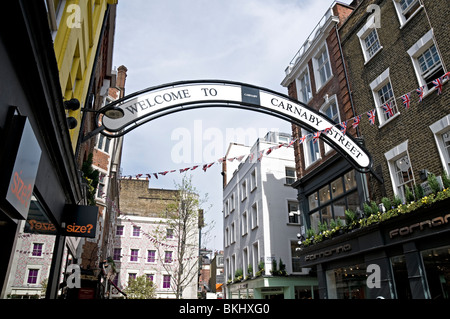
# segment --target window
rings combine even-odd
[[[107,153],[109,153],[110,146],[111,140],[111,138],[106,137],[100,134],[97,143],[97,147],[98,149],[103,151]]]
[[[382,49],[377,32],[375,26],[375,15],[371,15],[366,23],[357,34],[358,38],[359,38],[364,58],[365,62],[368,62],[376,53]]]
[[[421,252],[423,263],[425,270],[429,290],[430,298],[434,300],[439,299],[450,299],[450,246],[444,246],[442,247],[426,250]]]
[[[172,261],[172,251],[165,251],[164,263],[172,263],[173,259]]]
[[[241,224],[242,229],[241,230],[242,236],[246,235],[248,232],[248,222],[247,213],[245,210],[242,215],[242,226]]]
[[[235,243],[236,239],[236,232],[235,225],[234,221],[231,225],[230,242],[231,244]]]
[[[308,67],[305,68],[305,69],[298,78],[297,80],[298,92],[298,100],[304,103],[307,103],[312,97],[311,87],[309,74]]]
[[[438,149],[439,155],[441,159],[442,165],[447,174],[450,174],[450,114],[444,117],[431,125],[430,128],[434,136]]]
[[[28,284],[37,284],[38,281],[39,269],[28,269],[27,285]]]
[[[408,151],[408,141],[406,141],[401,144],[395,147],[389,151],[384,154],[388,162],[389,169],[394,192],[394,193],[400,197],[405,201],[406,200],[405,193],[405,187],[407,186],[413,191],[415,182],[412,167],[409,156]]]
[[[311,137],[310,139],[304,142],[303,144],[303,148],[305,164],[305,168],[306,168],[315,162],[319,159],[320,159],[320,154],[319,143],[318,141],[314,143],[313,139]],[[308,135],[309,133],[305,130],[302,129],[302,136]]]
[[[244,201],[247,197],[247,184],[245,179],[241,184],[241,197],[242,199],[240,200]]]
[[[233,212],[235,209],[235,197],[234,193],[232,193],[230,199],[230,212]]]
[[[34,243],[33,246],[32,254],[30,254],[34,257],[41,257],[43,252],[43,244],[41,243]]]
[[[113,253],[113,260],[116,261],[120,261],[121,255],[121,248],[114,248]]]
[[[129,273],[128,276],[128,283],[129,285],[131,281],[136,279],[137,275],[137,273]]]
[[[394,5],[400,22],[400,27],[403,27],[415,14],[422,7],[419,0],[393,0]]]
[[[292,260],[291,258],[292,264],[292,272],[302,272],[301,262],[301,258],[300,251],[296,249],[299,247],[298,242],[299,241],[291,241],[290,244],[291,252]]]
[[[133,226],[132,235],[134,237],[140,237],[140,227],[136,226]]]
[[[137,262],[138,260],[139,250],[137,249],[131,249],[130,258],[130,262]]]
[[[255,184],[257,183],[256,176],[256,169],[255,167],[251,173],[250,184],[251,193],[255,188],[256,190],[257,185]]]
[[[98,198],[102,198],[105,194],[106,195],[104,191],[105,190],[106,178],[105,180],[106,174],[101,172],[100,173],[99,178],[99,182],[97,188],[97,196]]]
[[[299,206],[297,201],[289,201],[288,204],[288,219],[289,223],[293,223],[298,224],[300,223],[299,212]]]
[[[332,219],[336,220],[339,219],[345,224],[345,210],[350,209],[354,211],[360,206],[359,196],[357,190],[356,175],[354,170],[353,170],[335,179],[330,183],[323,186],[307,196],[309,208],[310,220],[310,227],[316,230],[319,222],[326,222],[329,224]]]
[[[154,274],[146,274],[146,279],[150,282],[154,282]]]
[[[320,112],[326,115],[336,124],[341,122],[340,117],[339,111],[337,103],[336,95],[335,95],[330,98],[327,99],[324,104],[320,109]],[[332,146],[331,148],[326,142],[324,147],[325,153],[327,153],[332,150]]]
[[[257,203],[254,203],[251,208],[251,220],[252,226],[251,224],[252,229],[256,228],[258,225],[258,214]]]
[[[148,250],[147,253],[147,262],[153,263],[156,262],[156,251],[154,250]]]
[[[225,247],[228,247],[230,242],[229,239],[229,229],[228,226],[225,230]]]
[[[412,170],[408,154],[407,154],[398,159],[394,161],[394,165],[393,165],[396,178],[396,186],[398,190],[396,192],[401,198],[406,199],[405,192],[405,186],[408,186],[412,191],[414,186],[414,179],[412,174]]]
[[[166,232],[166,239],[173,239],[174,235],[173,236],[174,230],[172,229],[167,229]]]
[[[444,71],[439,53],[433,39],[433,32],[431,29],[407,51],[411,58],[419,84],[419,86],[425,86],[424,90],[424,94],[427,94],[434,86],[431,82],[444,75]]]
[[[170,286],[171,276],[169,275],[163,275],[163,288],[170,288],[171,284]]]
[[[371,88],[375,103],[378,121],[381,127],[385,124],[390,120],[396,117],[395,115],[400,113],[398,111],[395,97],[390,80],[389,73],[389,68],[388,68],[378,76],[375,80],[370,83],[370,88]]]
[[[320,49],[319,52],[313,60],[314,71],[317,91],[330,79],[332,75],[328,52],[326,44]]]
[[[123,234],[124,226],[122,225],[117,225],[116,228],[116,236],[123,236]]]
[[[287,167],[285,169],[285,175],[286,175],[285,179],[285,183],[288,185],[289,185],[293,184],[296,180],[296,173],[295,168]]]

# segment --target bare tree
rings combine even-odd
[[[177,185],[177,192],[172,202],[168,204],[160,223],[155,230],[155,236],[160,244],[157,245],[158,255],[165,271],[171,274],[171,282],[170,286],[178,300],[183,296],[183,291],[198,276],[199,240],[199,236],[203,223],[203,211],[199,208],[206,200],[200,200],[196,190],[191,183],[191,177],[184,176],[182,180],[181,184]]]

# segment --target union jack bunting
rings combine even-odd
[[[314,133],[313,138],[313,143],[316,143],[320,136],[321,132],[322,131],[317,131],[319,132]]]
[[[203,170],[206,172],[207,169],[211,167],[214,163],[215,162],[208,164],[204,164],[203,166]]]
[[[367,115],[369,119],[369,121],[371,125],[375,124],[375,119],[376,113],[374,112],[376,112],[374,108],[373,110],[372,110],[368,112],[367,111]]]
[[[264,154],[264,151],[260,151],[259,154],[258,160],[259,162],[262,158]]]
[[[392,117],[394,115],[394,111],[392,107],[392,103],[391,102],[387,102],[387,103],[383,105],[384,112],[388,115],[388,118]]]
[[[354,117],[353,120],[352,127],[355,128],[359,125],[361,119],[361,115]]]
[[[302,144],[304,141],[305,143],[305,141],[307,137],[307,135],[304,135],[306,136],[301,136],[303,137],[299,138],[299,144]]]
[[[448,73],[445,73],[442,77],[443,80],[448,79],[446,80],[450,80],[450,72],[446,72]]]
[[[158,178],[158,177],[157,173],[153,173],[154,176],[157,180]]]
[[[346,121],[342,121],[344,122],[340,123],[341,129],[341,133],[345,135],[346,133],[347,128],[347,124]]]
[[[158,174],[165,176],[168,172],[169,174],[169,171],[165,171],[163,172],[159,172]],[[188,167],[187,169],[189,169]]]
[[[437,90],[437,94],[440,95],[442,92],[443,87],[442,80],[441,78],[437,78],[436,80],[432,81],[432,82],[434,86]]]
[[[422,102],[423,97],[424,93],[424,87],[426,86],[422,86],[417,89],[416,90],[417,93],[419,98],[419,102]]]
[[[411,100],[410,99],[410,93],[406,93],[405,95],[401,96],[403,105],[405,106],[405,109],[409,109]]]
[[[179,173],[182,173],[187,171],[191,168],[185,168],[183,169],[178,170],[181,172]]]
[[[297,140],[298,139],[293,139],[295,140],[291,140],[291,141],[288,145],[287,147],[289,147],[293,145]]]

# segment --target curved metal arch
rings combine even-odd
[[[124,112],[124,117],[120,119],[112,119],[105,116],[97,115],[98,128],[94,131],[110,137],[121,136],[142,125],[160,117],[186,110],[214,107],[238,108],[267,114],[288,121],[312,132],[325,132],[319,136],[331,145],[338,153],[344,157],[360,172],[369,172],[372,168],[372,160],[370,154],[351,136],[347,134],[344,135],[332,120],[301,102],[292,99],[287,95],[268,89],[249,84],[237,82],[216,80],[198,80],[196,81],[180,81],[147,88],[124,97],[105,106],[99,110],[100,114],[114,108],[119,108]]]

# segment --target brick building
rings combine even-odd
[[[450,202],[449,185],[445,177],[449,170],[448,138],[450,127],[448,77],[449,45],[445,22],[450,13],[447,1],[391,0],[367,1],[352,1],[353,11],[338,29],[355,115],[344,119],[350,127],[360,115],[359,134],[372,157],[374,171],[365,175],[369,206],[361,201],[359,214],[347,219],[347,226],[323,229],[303,241],[299,253],[302,265],[316,267],[321,298],[354,299],[448,299],[450,295],[449,248],[450,215],[446,209]],[[373,124],[369,120],[370,110],[375,117]]]
[[[112,282],[121,290],[127,288],[129,279],[144,275],[156,285],[157,298],[175,298],[176,280],[177,270],[180,265],[179,260],[179,233],[167,219],[168,205],[177,203],[178,190],[156,189],[148,188],[148,181],[135,179],[120,179],[120,212],[114,232],[112,257],[118,274]],[[182,295],[183,299],[197,299],[198,280],[199,232],[197,219],[188,230],[186,239],[187,245],[182,264],[184,269],[183,278],[189,276],[192,280],[186,280]],[[121,296],[118,291],[113,289],[112,294],[113,299]]]
[[[348,81],[340,44],[338,29],[353,10],[353,7],[337,2],[333,2],[292,60],[286,72],[282,85],[287,87],[290,97],[306,104],[310,107],[329,117],[339,127],[339,123],[354,116],[354,106],[351,98]],[[298,139],[303,136],[307,138],[303,143],[294,143],[297,176],[297,180],[292,186],[297,189],[302,217],[302,234],[305,235],[305,228],[317,230],[320,223],[329,223],[333,220],[341,219],[345,224],[345,210],[350,208],[356,210],[367,197],[365,176],[353,169],[351,165],[330,146],[324,141],[314,141],[310,131],[293,125],[293,138]],[[357,137],[357,130],[350,125],[347,129],[347,134]]]

